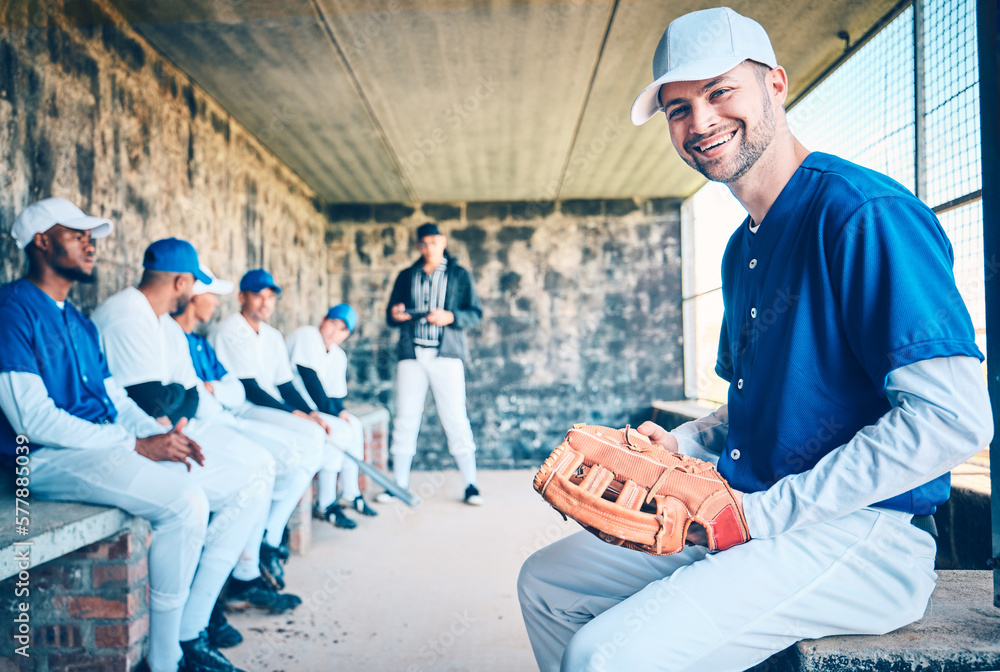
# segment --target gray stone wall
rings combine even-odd
[[[423,221],[438,221],[459,261],[473,272],[485,311],[483,325],[470,335],[472,358],[467,372],[470,415],[480,448],[479,463],[485,467],[534,466],[555,446],[572,423],[582,421],[616,425],[643,420],[653,399],[682,397],[679,203],[671,201],[596,200],[534,203],[384,204],[319,204],[313,191],[231,116],[120,21],[109,0],[75,0],[64,3],[7,3],[0,12],[0,41],[0,283],[20,276],[24,259],[7,234],[19,209],[39,198],[59,195],[115,222],[116,231],[98,244],[100,280],[96,285],[76,288],[70,298],[85,310],[138,279],[143,249],[154,239],[173,235],[191,240],[218,276],[236,279],[248,268],[267,266],[285,289],[273,323],[284,331],[318,319],[333,302],[348,301],[360,311],[362,322],[345,346],[351,357],[351,398],[393,406],[396,333],[385,325],[384,310],[395,275],[417,257],[412,234]],[[416,466],[427,468],[452,465],[441,429],[429,399]],[[236,297],[223,298],[220,317],[236,309]],[[277,116],[266,133],[287,132]]]
[[[361,314],[361,327],[345,345],[351,356],[352,395],[392,407],[397,335],[385,323],[384,312],[395,275],[418,257],[412,237],[418,224],[435,220],[449,239],[449,250],[473,273],[484,310],[483,326],[469,334],[472,353],[467,372],[469,409],[482,466],[500,467],[537,465],[561,440],[566,430],[576,421],[620,426],[647,418],[651,400],[683,398],[682,371],[679,204],[673,201],[590,200],[555,203],[490,203],[402,205],[341,204],[327,207],[330,281]],[[450,465],[444,436],[429,399],[415,464],[427,468]]]
[[[239,277],[246,269],[265,264],[289,286],[278,325],[286,327],[308,319],[329,302],[324,239],[326,220],[312,190],[231,116],[126,25],[111,25],[121,20],[108,0],[75,0],[63,3],[17,1],[0,5],[0,57],[0,281],[19,277],[25,259],[7,234],[18,211],[36,199],[55,195],[73,201],[87,212],[111,218],[117,226],[112,236],[98,243],[99,284],[75,289],[70,298],[86,311],[112,293],[138,280],[143,250],[152,240],[173,235],[192,241],[218,276]],[[282,132],[279,123],[269,132]]]

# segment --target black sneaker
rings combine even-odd
[[[290,556],[290,533],[286,525],[283,531],[281,541],[276,549],[283,564],[287,563]]]
[[[276,548],[272,547],[265,542],[261,543],[259,555],[259,567],[262,577],[278,591],[285,589],[284,570],[281,560],[280,552]]]
[[[371,508],[367,503],[362,495],[359,495],[353,499],[351,503],[352,508],[363,515],[373,517],[378,515],[378,512]]]
[[[206,632],[203,630],[196,639],[180,642],[183,656],[179,666],[179,672],[244,672],[231,664],[221,653],[210,646]]]
[[[467,486],[464,497],[464,502],[469,505],[480,506],[484,504],[484,501],[479,491],[475,485],[471,484]]]
[[[225,616],[221,599],[218,600],[213,608],[209,623],[206,632],[210,646],[216,649],[236,647],[244,640],[239,631],[228,622]]]
[[[322,511],[316,506],[313,510],[313,517],[333,523],[337,527],[345,529],[356,529],[357,523],[346,516],[342,508],[338,503],[335,502]]]
[[[234,578],[230,580],[227,588],[225,604],[228,611],[239,611],[254,607],[267,610],[271,613],[282,613],[298,607],[302,600],[297,595],[276,592],[261,576],[249,581],[242,581]]]

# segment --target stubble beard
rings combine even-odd
[[[694,157],[687,163],[709,180],[726,184],[732,184],[744,177],[760,158],[773,141],[776,134],[776,125],[774,112],[769,101],[765,98],[762,118],[748,133],[745,122],[738,121],[741,138],[738,154],[727,164],[703,164]]]
[[[96,264],[89,274],[78,267],[65,266],[57,261],[60,258],[68,256],[68,252],[65,246],[61,245],[58,241],[53,241],[53,248],[55,259],[50,262],[50,266],[56,274],[72,282],[78,282],[84,284],[92,284],[96,282],[97,278],[97,269]]]

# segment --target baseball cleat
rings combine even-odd
[[[179,666],[179,672],[244,672],[231,664],[224,655],[210,646],[206,632],[203,630],[196,639],[180,642],[183,656]]]
[[[467,486],[464,496],[464,502],[469,505],[476,506],[480,506],[484,504],[484,501],[478,489],[475,485],[471,484]]]
[[[369,506],[362,495],[359,495],[353,499],[350,505],[352,508],[363,515],[373,517],[379,514]]]
[[[239,631],[228,622],[224,614],[221,601],[217,601],[213,608],[209,623],[206,630],[209,644],[212,648],[218,649],[225,648],[230,648],[238,645],[244,640]]]
[[[285,588],[284,573],[284,569],[282,564],[280,551],[265,542],[261,543],[259,555],[259,567],[262,577],[276,590],[281,590]]]
[[[231,579],[228,585],[225,603],[227,610],[234,611],[241,611],[253,607],[267,610],[271,613],[282,613],[295,608],[301,603],[302,599],[295,595],[278,593],[260,576],[250,581]]]
[[[283,531],[281,541],[277,547],[276,547],[283,564],[287,563],[290,556],[290,533],[286,525]]]
[[[397,498],[387,491],[385,491],[380,493],[375,497],[375,501],[379,503],[390,503],[397,500]]]
[[[312,516],[332,523],[337,527],[345,529],[356,529],[357,523],[349,518],[344,512],[342,507],[337,503],[330,504],[322,513],[318,508],[314,508]]]

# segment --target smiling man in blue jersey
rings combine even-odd
[[[730,383],[728,403],[712,414],[668,432],[649,422],[638,428],[653,441],[675,451],[713,461],[735,491],[749,527],[750,541],[713,554],[697,543],[672,556],[652,556],[606,544],[584,531],[541,549],[524,563],[519,580],[519,599],[536,660],[543,672],[654,669],[707,672],[745,670],[801,639],[840,634],[882,634],[921,618],[934,587],[935,544],[930,516],[949,496],[949,472],[991,441],[994,425],[972,324],[953,277],[953,250],[933,212],[894,180],[834,156],[808,150],[790,133],[784,111],[789,82],[761,25],[724,7],[691,13],[674,20],[663,35],[653,59],[654,82],[636,98],[630,114],[636,125],[658,116],[680,157],[708,179],[726,184],[749,213],[730,239],[722,263],[724,311],[716,372]]]

